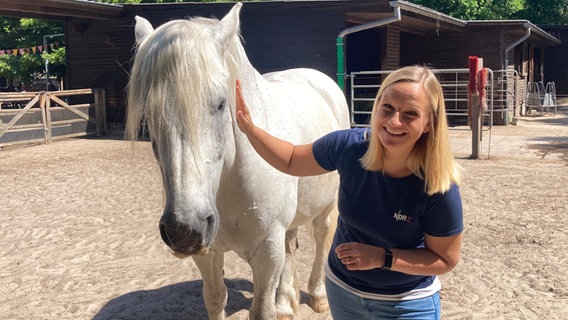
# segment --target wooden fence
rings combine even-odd
[[[104,89],[79,89],[75,90],[10,93],[0,93],[0,149],[6,146],[18,144],[49,143],[54,140],[95,134],[102,135],[106,133],[105,95]],[[78,104],[72,104],[74,100]]]

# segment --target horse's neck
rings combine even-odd
[[[255,124],[263,128],[265,121],[265,116],[263,112],[266,102],[263,94],[270,90],[268,81],[254,68],[247,56],[244,48],[239,41],[232,53],[232,66],[229,68],[234,68],[231,79],[232,83],[230,93],[234,102],[235,92],[234,80],[240,80],[242,93],[249,108]],[[246,135],[241,132],[237,124],[234,104],[231,109],[231,111],[235,151],[236,160],[230,161],[229,166],[233,167],[233,161],[240,159],[254,159],[258,160],[258,157],[250,157],[254,152]],[[242,166],[242,163],[237,165]]]
[[[239,43],[237,47],[238,56],[237,61],[238,75],[241,85],[245,99],[248,96],[258,96],[259,89],[263,89],[265,90],[269,88],[268,82],[253,66],[247,56],[243,46]]]
[[[264,111],[269,107],[267,99],[271,90],[270,84],[253,66],[247,56],[243,46],[239,43],[236,49],[237,58],[235,60],[237,70],[236,75],[241,84],[241,90],[253,117],[255,116],[258,118],[253,118],[256,124],[260,126],[264,125],[265,121]],[[236,129],[238,129],[235,122]]]

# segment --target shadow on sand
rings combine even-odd
[[[528,145],[529,149],[537,150],[538,154],[543,158],[551,153],[562,154],[562,159],[567,160],[568,162],[568,137],[539,137],[531,140],[535,142]]]
[[[202,280],[194,280],[166,286],[153,290],[144,290],[127,293],[117,297],[111,300],[103,306],[93,320],[125,319],[140,320],[161,319],[165,320],[170,319],[208,319],[202,295]],[[243,309],[249,309],[252,301],[250,297],[253,291],[253,285],[249,280],[243,279],[233,279],[229,280],[225,279],[225,283],[227,287],[229,296],[226,308],[227,317]]]
[[[131,320],[156,320],[181,319],[204,320],[208,319],[202,295],[202,280],[194,280],[166,286],[153,290],[144,290],[127,293],[117,297],[107,302],[92,320],[108,320],[112,319]],[[225,310],[228,317],[242,310],[248,310],[252,304],[253,283],[246,279],[224,279],[228,292],[228,301]],[[309,301],[308,294],[301,291],[300,303],[305,304]]]

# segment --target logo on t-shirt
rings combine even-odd
[[[398,210],[400,211],[394,213],[393,218],[397,221],[401,221],[409,223],[412,221],[412,217],[406,215],[402,213],[402,210]]]

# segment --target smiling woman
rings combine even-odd
[[[288,174],[300,176],[315,175],[337,170],[341,177],[339,191],[339,219],[326,269],[326,289],[333,319],[398,319],[401,315],[406,319],[440,319],[440,282],[436,276],[448,272],[456,266],[460,258],[463,224],[461,197],[457,184],[459,180],[458,166],[450,153],[444,103],[440,84],[432,72],[425,67],[413,66],[396,70],[385,79],[375,99],[370,130],[356,128],[332,132],[311,143],[295,145],[275,137],[255,126],[237,83],[237,118],[239,126],[255,149],[272,166]]]
[[[387,161],[391,160],[392,165],[399,163],[406,165],[411,172],[420,177],[424,177],[428,193],[443,192],[447,191],[453,182],[459,183],[459,166],[455,163],[449,146],[447,121],[442,89],[436,77],[429,69],[422,67],[407,67],[398,70],[385,79],[378,93],[374,103],[371,122],[375,135],[371,136],[368,150],[361,160],[367,170],[381,170],[386,173]],[[390,135],[380,135],[386,131],[385,126],[394,131],[393,118],[399,110],[404,112],[394,120],[396,128],[407,130],[413,129],[414,140],[405,153],[389,158],[385,153],[385,143]],[[379,137],[384,136],[385,142]]]

